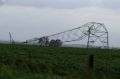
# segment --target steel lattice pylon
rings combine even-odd
[[[101,46],[103,48],[109,48],[109,45],[108,32],[104,24],[102,23],[93,22],[89,22],[85,24],[77,28],[76,28],[62,32],[47,36],[46,36],[39,38],[35,38],[27,41],[31,42],[32,41],[36,41],[42,38],[46,39],[45,38],[49,39],[49,41],[54,40],[58,40],[58,39],[62,41],[62,43],[76,41],[85,40],[83,39],[88,38],[87,44],[87,48],[90,48],[96,46],[97,43],[100,42],[98,43],[102,45],[98,45]],[[44,43],[45,45],[45,41],[44,39]]]
[[[105,25],[101,23],[91,22],[86,24],[88,25],[87,37],[88,36],[87,48],[88,48],[92,47],[95,43],[99,43],[96,41],[99,41],[102,45],[103,48],[109,48],[109,40],[108,31],[105,26]]]

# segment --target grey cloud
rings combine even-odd
[[[91,1],[89,0],[9,0],[8,4],[15,5],[31,6],[42,7],[56,8],[74,8],[87,7],[92,5]]]
[[[7,4],[10,5],[14,5],[29,6],[39,7],[42,8],[40,7],[45,8],[56,8],[69,9],[78,8],[89,7],[93,6],[96,7],[100,7],[112,9],[119,9],[120,7],[119,3],[120,5],[120,0],[8,0]]]
[[[0,0],[0,6],[4,4],[5,1],[4,0]]]
[[[103,5],[105,8],[116,9],[120,9],[120,0],[103,0]]]

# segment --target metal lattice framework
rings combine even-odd
[[[68,42],[78,41],[83,40],[86,38],[88,38],[87,45],[88,48],[95,46],[99,43],[99,47],[100,46],[103,48],[109,48],[109,45],[108,32],[104,24],[102,23],[93,22],[89,22],[85,24],[77,28],[76,28],[62,32],[47,36],[44,37],[46,37],[50,40],[49,41],[53,40],[57,40],[58,39],[62,41],[63,43]],[[28,42],[36,41],[41,38],[33,38],[35,39],[28,40]]]

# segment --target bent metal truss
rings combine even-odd
[[[100,47],[105,48],[109,48],[109,38],[108,31],[103,23],[91,22],[89,22],[79,27],[65,31],[51,35],[47,36],[44,37],[46,37],[50,40],[49,41],[53,40],[57,40],[58,39],[62,41],[63,43],[68,42],[79,41],[83,40],[87,38],[89,40],[85,41],[87,42],[87,48],[89,48],[93,46],[97,46],[96,45],[98,42],[102,44],[101,45]],[[27,42],[31,42],[39,40],[41,38],[32,38],[34,39],[27,40]]]

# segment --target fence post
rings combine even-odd
[[[86,66],[86,78],[89,79],[94,79],[93,71],[94,65],[94,56],[91,52],[87,57],[87,59],[86,63],[87,61]]]
[[[93,71],[94,65],[94,55],[93,54],[89,54],[88,56],[87,65],[89,71]]]

